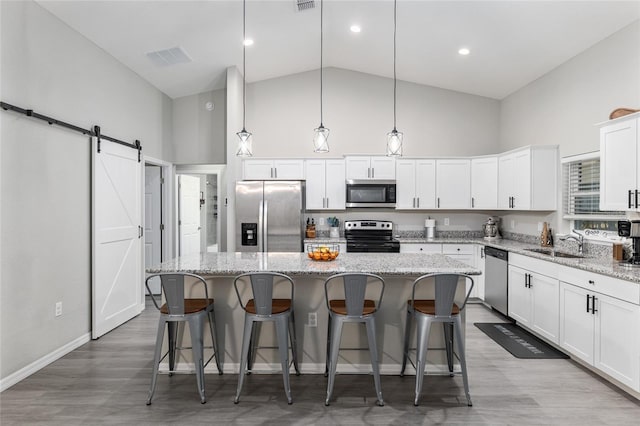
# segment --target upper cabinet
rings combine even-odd
[[[498,161],[497,157],[483,157],[481,158],[475,158],[471,160],[471,209],[496,209],[498,204]]]
[[[559,155],[557,146],[532,146],[504,154],[498,157],[498,208],[508,210],[555,210],[557,206],[558,170]]]
[[[304,180],[304,161],[296,159],[247,159],[243,161],[243,180],[267,180],[271,179],[288,180]]]
[[[471,206],[471,161],[468,159],[440,159],[436,161],[436,207],[440,209],[469,209]]]
[[[614,211],[640,211],[640,172],[640,149],[639,145],[640,125],[640,114],[632,114],[604,126],[600,130],[600,209]]]
[[[345,210],[345,160],[339,159],[330,159],[326,160],[305,160],[306,180],[306,210]]]
[[[383,180],[391,180],[396,179],[396,174],[395,158],[384,156],[345,156],[346,164],[346,180],[376,179]]]
[[[436,160],[430,159],[421,159],[417,160],[409,159],[397,159],[396,164],[396,209],[431,209],[435,208]]]

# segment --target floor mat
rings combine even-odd
[[[517,358],[530,359],[548,359],[569,358],[566,354],[552,347],[543,341],[527,331],[516,325],[511,323],[475,323],[473,324]]]

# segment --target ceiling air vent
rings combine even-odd
[[[313,9],[315,6],[315,0],[296,0],[297,5],[297,9],[298,11],[302,11],[310,9]]]
[[[188,63],[193,61],[184,50],[180,47],[174,47],[168,49],[151,52],[146,53],[147,57],[158,67],[163,67],[183,63]]]

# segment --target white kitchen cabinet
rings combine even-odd
[[[640,343],[636,337],[640,334],[640,309],[639,290],[637,284],[589,272],[564,267],[559,270],[560,284],[560,346],[572,354],[636,391],[640,391]]]
[[[436,243],[404,243],[404,242],[400,244],[400,253],[413,253],[436,254],[442,254],[442,244]]]
[[[442,253],[447,256],[473,267],[476,267],[474,246],[470,244],[447,244],[442,244]],[[476,298],[480,296],[478,296],[478,290],[477,283],[474,282],[474,286],[470,295],[470,297]],[[471,277],[475,280],[477,276]]]
[[[442,209],[469,209],[471,206],[471,161],[468,159],[438,159],[436,162],[436,207]]]
[[[431,209],[435,208],[435,180],[436,161],[432,159],[400,159],[396,161],[396,209]]]
[[[498,204],[498,161],[497,157],[482,157],[471,159],[471,209],[496,209]]]
[[[508,303],[509,316],[513,318],[521,325],[533,331],[539,335],[554,343],[559,343],[559,323],[560,319],[559,308],[559,283],[555,264],[523,256],[512,254],[509,260]]]
[[[267,180],[271,179],[288,180],[304,180],[304,161],[297,159],[247,159],[243,161],[243,180]]]
[[[640,209],[640,118],[637,113],[614,121],[600,129],[600,210],[619,211],[636,211]]]
[[[508,210],[555,210],[557,202],[558,170],[559,156],[557,146],[531,146],[498,156],[498,208]]]
[[[345,210],[345,161],[341,159],[329,159],[327,160],[305,160],[305,167],[306,189],[306,210]]]
[[[346,176],[347,180],[364,180],[368,179],[389,180],[395,180],[396,174],[395,158],[384,156],[345,156],[346,164]]]

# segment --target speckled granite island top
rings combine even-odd
[[[436,273],[443,272],[479,275],[481,271],[449,257],[439,254],[427,255],[423,254],[387,253],[341,253],[338,258],[333,261],[313,261],[304,253],[204,253],[197,255],[182,256],[166,262],[147,268],[147,273],[170,272],[186,272],[204,275],[236,275],[247,272],[264,271],[271,271],[294,275],[328,275],[336,273],[355,272],[366,272],[382,275],[407,275],[416,276],[428,273]]]

